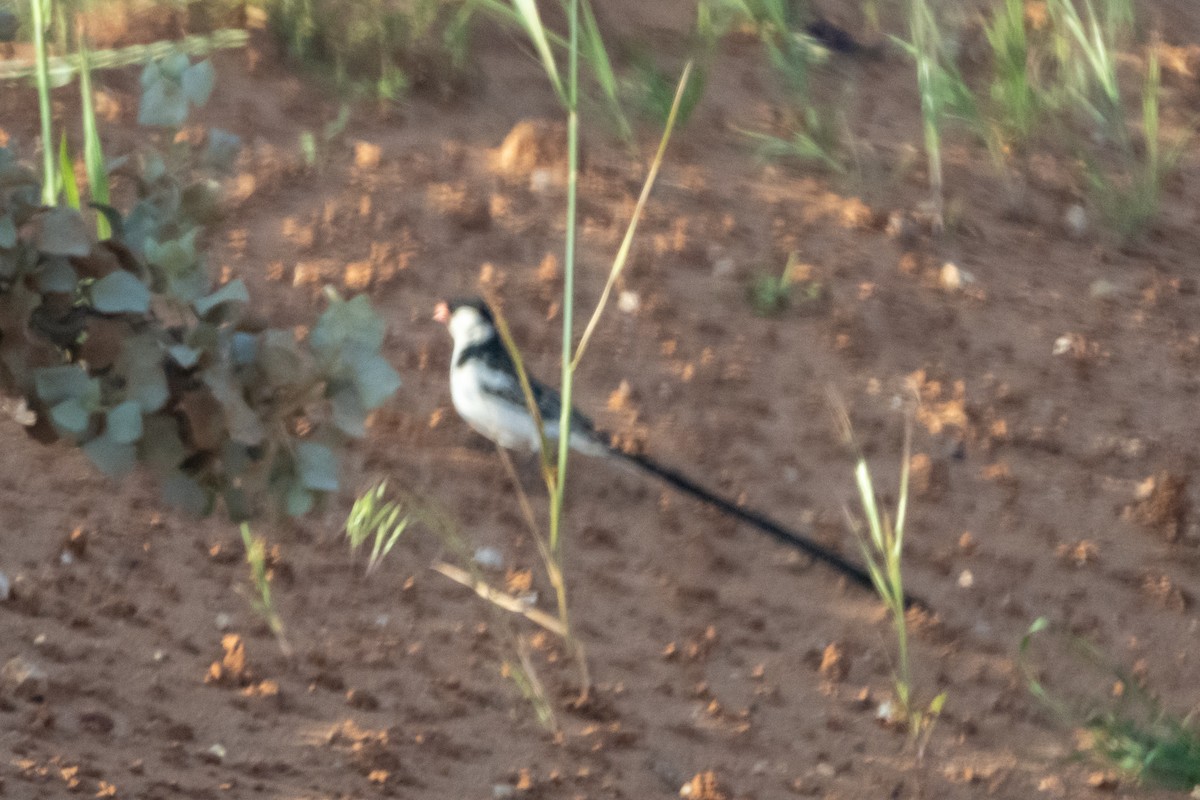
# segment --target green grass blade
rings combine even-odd
[[[666,149],[678,116],[680,106],[694,64],[690,61],[684,67],[658,149],[652,162],[636,206],[622,242],[614,259],[609,275],[602,293],[571,360],[571,370],[576,369],[611,294],[613,288],[627,261],[637,227],[664,158]]]
[[[555,91],[563,101],[567,103],[567,93],[565,89],[547,37],[547,33],[534,0],[512,0],[514,8],[517,12],[519,20],[537,51],[542,63]]]
[[[57,180],[55,174],[50,97],[48,56],[45,39],[46,22],[44,15],[48,9],[49,3],[42,0],[30,0],[31,14],[36,62],[35,73],[38,97],[43,156],[42,193],[42,204],[49,206],[55,205]]]
[[[582,12],[583,42],[587,58],[598,83],[606,98],[620,130],[621,138],[628,140],[632,138],[632,130],[621,106],[618,83],[590,3],[582,0]]]
[[[66,132],[64,130],[60,139],[59,156],[59,176],[65,202],[68,206],[77,210],[80,208],[80,197],[78,185],[75,176],[72,161],[69,154]]]
[[[110,205],[110,189],[101,140],[97,128],[91,77],[90,55],[85,37],[81,29],[78,36],[80,65],[80,82],[82,121],[84,142],[84,159],[91,201],[105,206]],[[100,240],[108,239],[112,233],[111,226],[103,214],[98,214],[97,219],[97,235]]]

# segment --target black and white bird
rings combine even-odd
[[[482,299],[470,298],[438,303],[433,319],[446,325],[453,340],[450,380],[451,396],[456,412],[477,432],[505,449],[537,452],[542,440],[527,406],[515,365],[497,330],[491,310]],[[633,465],[684,492],[825,563],[862,587],[873,588],[870,575],[862,568],[807,537],[790,530],[762,514],[715,495],[686,476],[641,454],[627,452],[611,444],[608,437],[597,430],[588,418],[572,408],[569,444],[572,450],[590,456],[614,458]],[[529,377],[547,441],[557,442],[562,408],[560,393]],[[908,605],[925,605],[911,596],[906,601]]]

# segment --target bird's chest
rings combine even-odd
[[[496,382],[497,377],[485,372],[486,368],[473,361],[452,368],[450,379],[452,400],[459,415],[476,431],[505,448],[534,449],[538,440],[536,430],[525,408],[487,389]]]

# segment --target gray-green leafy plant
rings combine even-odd
[[[140,198],[127,214],[107,205],[98,208],[113,232],[109,240],[94,240],[82,210],[54,203],[55,163],[48,159],[41,176],[21,163],[10,149],[0,150],[0,390],[22,396],[37,417],[29,432],[43,441],[62,439],[79,446],[96,467],[113,476],[127,475],[139,463],[158,478],[166,501],[195,513],[207,513],[220,501],[233,519],[242,520],[267,506],[302,515],[339,486],[337,450],[349,440],[365,435],[367,415],[395,391],[400,379],[380,353],[385,327],[362,296],[347,301],[328,291],[328,307],[303,341],[290,330],[266,328],[246,316],[250,293],[240,279],[214,287],[203,257],[199,208],[211,206],[201,191],[211,184],[185,181],[159,156],[147,154],[139,180]],[[200,95],[182,87],[200,77],[176,61],[171,69],[158,65],[144,84],[143,109],[179,109],[178,91],[187,103]]]

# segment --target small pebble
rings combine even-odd
[[[552,183],[552,171],[547,168],[537,168],[532,171],[530,175],[530,190],[535,193],[542,193],[548,190]]]
[[[907,213],[898,210],[890,213],[885,229],[886,235],[905,247],[913,245],[919,239],[920,230],[917,224]]]
[[[970,570],[964,569],[960,574],[958,578],[957,583],[960,588],[967,589],[971,588],[974,584],[974,580],[972,572]]]
[[[206,760],[210,760],[210,763],[220,763],[224,761],[227,756],[227,751],[225,747],[219,743],[215,743],[208,748],[205,752]]]
[[[46,673],[37,665],[18,656],[10,659],[0,668],[0,695],[7,694],[36,702],[40,702],[45,695],[48,687],[48,681]]]
[[[629,314],[634,314],[640,309],[640,296],[637,292],[626,290],[621,292],[618,298],[618,307],[620,311]]]
[[[1097,279],[1090,284],[1089,289],[1090,296],[1094,299],[1104,301],[1111,301],[1117,298],[1119,291],[1118,287],[1113,282],[1103,279]]]
[[[945,262],[942,267],[939,274],[939,283],[944,290],[952,292],[961,290],[965,286],[974,282],[974,276],[970,273],[960,268],[955,264],[951,262]]]
[[[495,800],[503,800],[512,797],[515,793],[515,789],[512,785],[506,784],[495,784],[492,788],[492,795]]]
[[[1064,225],[1069,235],[1073,238],[1078,239],[1086,235],[1088,228],[1088,222],[1086,210],[1081,204],[1074,204],[1068,207],[1064,215]]]
[[[731,257],[726,256],[716,259],[711,270],[714,278],[725,278],[730,277],[734,274],[735,268],[735,260]]]
[[[504,568],[504,559],[502,554],[497,548],[491,547],[480,547],[475,552],[473,558],[476,564],[486,569],[501,570]]]
[[[218,631],[226,631],[232,626],[232,618],[230,614],[223,612],[219,612],[215,618],[215,624]]]

